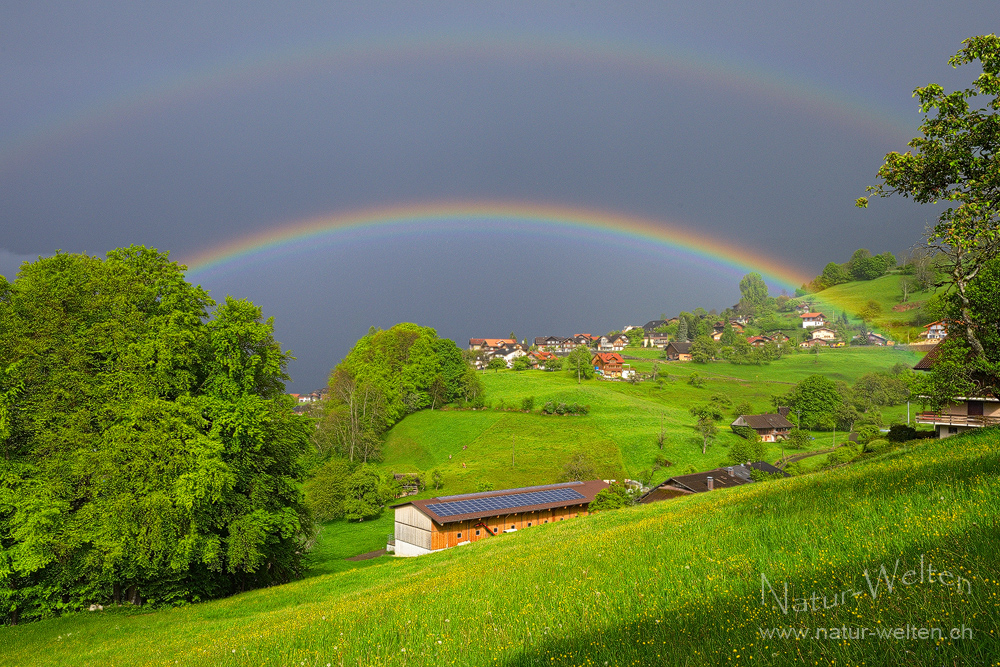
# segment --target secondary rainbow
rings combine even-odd
[[[176,104],[205,99],[224,92],[257,86],[289,77],[325,71],[336,72],[371,64],[399,65],[442,60],[461,63],[477,59],[566,64],[595,68],[605,67],[620,72],[686,79],[727,89],[739,94],[765,97],[818,116],[868,130],[879,135],[905,138],[913,120],[839,89],[790,75],[778,70],[755,67],[743,61],[724,60],[710,55],[634,40],[614,39],[592,34],[508,34],[454,31],[448,32],[348,40],[262,54],[198,70],[111,98],[59,118],[53,118],[0,146],[0,166],[9,166],[17,157],[25,157],[58,142],[70,140],[89,131],[111,127],[130,116],[154,112]]]
[[[388,237],[450,231],[474,231],[489,223],[501,223],[518,232],[536,232],[573,238],[605,240],[620,245],[636,245],[647,251],[676,252],[696,262],[737,272],[757,271],[771,282],[793,289],[812,278],[798,269],[766,256],[695,233],[677,224],[615,212],[558,205],[518,202],[434,202],[348,211],[286,223],[215,246],[181,259],[188,267],[190,278],[221,271],[240,270],[288,256],[317,252],[326,246],[350,242],[358,233]]]

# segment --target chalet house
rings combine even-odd
[[[868,332],[866,341],[867,340],[867,345],[878,346],[894,345],[894,342],[890,341],[884,336],[872,332]],[[854,340],[860,340],[861,336],[855,336]]]
[[[616,353],[598,353],[592,357],[592,364],[597,372],[601,373],[605,378],[616,378],[622,376],[623,364],[623,359],[621,355]]]
[[[771,338],[763,335],[759,335],[757,336],[752,336],[747,338],[747,342],[753,347],[762,347],[772,342]]]
[[[779,414],[766,413],[757,415],[741,415],[731,423],[731,427],[735,433],[737,427],[748,427],[756,431],[763,442],[774,442],[781,438],[786,437],[794,425],[783,416]]]
[[[802,328],[819,327],[824,327],[826,322],[823,313],[819,312],[807,312],[799,315],[802,320]]]
[[[622,334],[618,334],[613,336],[601,336],[598,340],[598,349],[603,352],[613,351],[615,352],[624,350],[629,341],[628,337]]]
[[[497,349],[491,350],[489,353],[490,358],[501,357],[506,363],[508,368],[512,368],[514,360],[527,354],[520,346],[504,346]]]
[[[803,341],[797,345],[801,348],[824,347],[828,347],[832,341],[828,341],[824,339],[818,338],[812,338]]]
[[[838,338],[838,333],[834,330],[827,327],[819,327],[810,332],[810,337],[814,339],[833,340]]]
[[[647,492],[638,502],[644,504],[695,493],[709,492],[721,488],[727,488],[752,483],[751,471],[755,470],[789,477],[787,473],[774,466],[762,461],[755,462],[673,477]]]
[[[763,334],[772,340],[772,342],[781,343],[789,342],[789,338],[784,333],[779,330],[774,332],[768,332]]]
[[[950,403],[939,412],[924,411],[916,416],[917,424],[933,425],[939,438],[944,438],[978,428],[1000,425],[1000,400],[988,389],[979,389],[975,396],[961,397]],[[913,368],[918,371],[928,371],[932,369],[939,352],[940,344],[931,349]],[[975,383],[981,386],[980,382]]]
[[[528,356],[532,358],[536,364],[539,363],[543,363],[557,358],[555,354],[549,351],[540,350],[538,351],[529,352]]]
[[[575,334],[572,338],[573,342],[578,346],[582,345],[589,347],[593,346],[596,341],[596,337],[590,334],[583,333],[581,334]]]
[[[936,321],[924,326],[925,331],[920,334],[920,337],[922,337],[929,341],[939,341],[943,339],[947,336],[947,331],[946,326],[943,321]]]
[[[653,320],[648,322],[642,327],[647,333],[652,332],[657,329],[663,327],[667,326],[671,323],[678,320],[677,318],[673,318],[666,320]]]
[[[722,337],[724,330],[725,329],[715,329],[711,335],[711,338],[716,341],[720,341]]]
[[[535,337],[534,342],[535,346],[541,349],[557,352],[570,350],[574,345],[573,340],[558,336],[548,336],[544,337]]]
[[[691,355],[690,351],[692,344],[691,342],[679,342],[675,341],[667,344],[664,349],[667,360],[678,361],[691,361]]]
[[[391,507],[395,510],[394,547],[397,556],[417,556],[539,525],[587,515],[589,504],[600,491],[608,487],[609,483],[599,480],[583,481],[408,501]]]
[[[469,351],[478,351],[482,350],[486,339],[478,338],[471,338],[469,341]]]
[[[653,331],[648,331],[644,334],[643,343],[643,347],[652,347],[662,349],[669,343],[669,338],[667,334]]]

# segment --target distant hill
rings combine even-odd
[[[901,280],[906,277],[896,270],[873,280],[847,282],[798,299],[800,301],[812,301],[829,317],[845,310],[853,323],[858,320],[857,315],[869,301],[875,301],[881,308],[881,314],[874,319],[875,328],[889,335],[897,343],[917,342],[924,324],[933,321],[926,309],[927,302],[937,293],[936,289],[910,293],[906,302],[902,300]]]

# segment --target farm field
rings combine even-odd
[[[941,441],[929,440],[825,473],[723,490],[544,526],[415,559],[378,559],[369,567],[307,578],[303,581],[188,607],[140,614],[122,610],[80,614],[0,630],[0,665],[147,665],[490,665],[883,664],[887,665],[994,664],[1000,652],[1000,567],[995,546],[1000,505],[1000,433],[986,430]],[[898,559],[903,569],[948,570],[960,587],[915,580],[873,593],[863,574],[885,565],[890,573]],[[943,629],[944,638],[842,640],[828,631],[833,628],[907,628]],[[807,631],[799,640],[762,637],[761,630],[789,627]],[[783,612],[781,598],[761,593],[763,577],[780,595],[786,582],[792,599]],[[796,610],[795,599],[815,595],[821,604]],[[951,628],[964,628],[966,639],[949,639]],[[838,597],[843,590],[857,591],[849,598]]]

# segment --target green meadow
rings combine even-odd
[[[149,613],[124,607],[0,629],[0,664],[9,665],[401,665],[939,665],[995,665],[1000,652],[1000,564],[995,546],[1000,535],[1000,433],[986,429],[973,435],[924,441],[834,470],[603,513],[572,521],[541,526],[416,559],[379,558],[367,567],[313,576],[293,584],[245,593],[224,600]],[[876,578],[884,565],[893,587]],[[847,638],[864,630],[872,633],[864,639]]]
[[[587,454],[601,478],[636,478],[641,471],[651,468],[656,455],[664,455],[673,465],[654,472],[654,481],[659,482],[692,465],[699,471],[727,464],[728,448],[739,438],[722,422],[717,439],[704,455],[689,409],[719,394],[728,397],[734,404],[747,399],[759,413],[773,410],[771,396],[786,394],[800,380],[817,373],[849,382],[868,372],[891,369],[897,364],[913,365],[920,356],[899,348],[844,348],[822,350],[818,355],[795,352],[765,366],[734,365],[729,363],[657,362],[660,381],[633,383],[592,379],[580,384],[566,373],[538,371],[488,371],[483,376],[491,409],[423,411],[409,416],[388,432],[381,466],[396,473],[441,471],[445,483],[440,493],[455,494],[474,490],[477,480],[489,480],[498,489],[557,481],[565,464],[577,453]],[[590,405],[589,415],[542,415],[539,409],[548,401]],[[629,349],[626,356],[642,356],[647,361],[629,361],[646,372],[663,351]],[[814,449],[832,446],[836,433],[814,432]],[[906,405],[889,408],[883,411],[886,423],[906,416]],[[780,443],[768,443],[765,459],[775,461],[786,452]],[[534,397],[534,409],[530,414],[520,411],[521,403],[527,397]],[[704,386],[693,386],[686,381],[693,372],[704,378]],[[663,450],[657,445],[661,424],[665,434]]]

